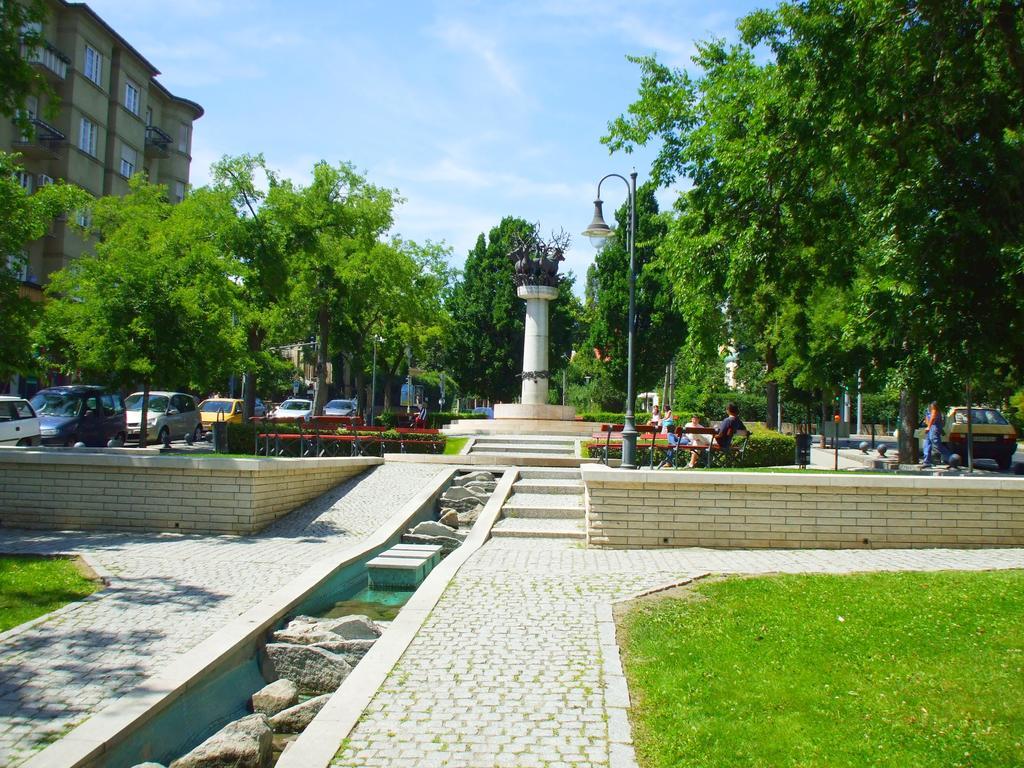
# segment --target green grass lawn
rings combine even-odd
[[[811,767],[944,768],[955,766],[1024,766],[1024,571],[974,573],[876,574],[845,576],[779,576],[750,579],[733,578],[700,584],[682,595],[635,603],[620,622],[620,641],[633,704],[631,716],[639,764],[645,768]]]
[[[71,602],[84,598],[94,592],[102,585],[85,577],[75,560],[66,558],[44,558],[24,556],[0,556],[0,633]]]
[[[468,437],[449,437],[446,442],[444,453],[446,455],[458,455],[464,447],[469,439]]]

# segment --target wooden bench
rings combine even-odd
[[[431,436],[435,437],[440,434],[440,430],[427,428],[402,428],[397,430],[399,434],[399,445],[401,453],[406,453],[406,445],[429,444],[432,446],[432,452],[437,453],[440,447],[440,441],[436,440],[429,440],[417,439],[417,437]]]
[[[624,424],[602,424],[598,432],[593,434],[592,437],[598,440],[605,440],[602,451],[601,462],[607,465],[609,462],[609,455],[611,444],[612,436],[615,432],[620,434],[619,442],[621,446],[621,433],[624,427]]]

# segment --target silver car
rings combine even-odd
[[[202,434],[199,414],[193,397],[184,393],[165,391],[150,391],[147,419],[147,442],[165,442],[165,438],[171,440],[191,437],[193,441],[198,441]],[[138,440],[140,432],[140,423],[143,399],[143,393],[136,391],[125,400],[128,434],[129,440]]]
[[[355,400],[349,399],[336,399],[327,402],[324,408],[324,415],[329,416],[355,416],[357,412],[357,404]]]

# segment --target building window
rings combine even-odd
[[[83,228],[88,228],[91,224],[91,213],[89,209],[85,208],[76,210],[76,221],[78,225]]]
[[[138,86],[128,79],[125,85],[125,92],[124,105],[132,114],[139,115],[140,105],[140,92]]]
[[[126,178],[130,178],[135,172],[137,166],[138,154],[136,150],[123,143],[122,146],[120,167],[120,174]]]
[[[34,186],[34,178],[32,174],[23,170],[17,172],[17,179],[20,185],[27,193],[32,193]]]
[[[147,127],[152,126],[153,124],[153,111],[151,107],[147,107],[146,112],[146,117],[145,122]]]
[[[97,156],[97,147],[98,127],[87,118],[83,117],[80,124],[79,149],[95,157]]]
[[[86,45],[84,72],[85,76],[96,84],[102,86],[102,77],[103,57],[93,47]]]
[[[24,251],[18,254],[12,254],[7,257],[7,267],[10,274],[16,279],[23,282],[28,281],[30,276],[29,261],[29,257],[27,252]]]
[[[173,202],[178,203],[182,202],[184,198],[186,189],[184,183],[180,181],[174,181]]]
[[[188,153],[189,135],[190,128],[188,124],[181,123],[179,128],[178,151]]]

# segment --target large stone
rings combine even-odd
[[[299,733],[305,729],[331,697],[328,693],[311,699],[291,707],[275,715],[270,719],[270,723],[276,733],[285,734]]]
[[[315,624],[293,624],[284,629],[275,631],[272,635],[274,641],[284,643],[306,645],[333,640],[337,637],[319,625]]]
[[[466,534],[446,525],[433,521],[425,521],[418,524],[409,531],[410,535],[433,536],[438,536],[459,539],[463,539]]]
[[[441,546],[443,556],[453,553],[462,543],[462,539],[446,536],[435,536],[411,534],[404,534],[401,542],[409,544],[425,544]]]
[[[266,768],[271,765],[273,732],[266,716],[260,712],[230,723],[190,752],[171,763],[170,768]]]
[[[343,657],[351,666],[355,666],[363,657],[372,645],[374,641],[370,640],[350,640],[339,639],[317,643],[313,646]]]
[[[461,527],[472,527],[477,521],[479,516],[480,508],[478,507],[458,514],[458,520]]]
[[[131,768],[166,768],[162,764],[154,762],[146,762],[144,763],[137,764]]]
[[[456,502],[468,499],[478,500],[480,494],[463,486],[458,487],[451,487],[445,490],[441,497],[443,502]]]
[[[331,640],[343,639],[348,640],[374,640],[382,635],[382,629],[374,622],[365,615],[350,615],[332,619],[325,619],[320,622],[319,626],[334,636]]]
[[[266,648],[266,659],[265,670],[269,678],[277,679],[284,678],[294,681],[301,693],[312,695],[330,693],[337,689],[351,671],[352,667],[343,657],[313,646],[278,643],[267,643]]]
[[[441,511],[441,512],[438,522],[441,524],[454,529],[458,528],[460,523],[458,510],[452,508],[448,508]]]
[[[495,482],[495,478],[492,473],[484,471],[475,471],[470,473],[465,474],[455,477],[452,482],[452,486],[463,486],[475,482]]]
[[[265,714],[269,717],[297,703],[298,699],[298,686],[290,680],[282,678],[266,686],[252,695],[251,700],[253,712]]]

